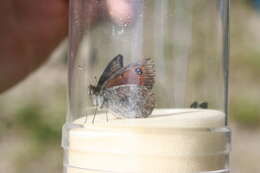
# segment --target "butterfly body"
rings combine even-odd
[[[154,69],[154,65],[150,59],[146,59],[141,62],[133,64],[123,67],[123,58],[120,54],[112,60],[104,71],[99,80],[97,86],[90,85],[89,88],[90,93],[93,104],[100,109],[107,109],[111,111],[117,115],[122,116],[128,118],[144,118],[149,116],[152,112],[155,105],[155,100],[154,95],[151,90],[153,86],[154,82],[155,73]]]

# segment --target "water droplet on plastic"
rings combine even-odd
[[[127,24],[123,24],[118,26],[113,26],[112,30],[112,34],[115,35],[113,36],[120,35],[124,34],[125,31],[127,26],[129,25]]]
[[[78,69],[81,71],[85,70],[84,69],[84,67],[80,65],[78,65]]]

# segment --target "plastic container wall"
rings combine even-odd
[[[228,160],[230,149],[230,131],[227,125],[228,115],[228,65],[229,43],[229,0],[109,0],[105,1],[89,0],[70,0],[69,51],[69,100],[67,120],[63,128],[64,168],[65,173],[113,172],[124,173],[220,173],[229,172]]]

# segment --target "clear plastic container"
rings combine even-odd
[[[89,0],[70,0],[69,70],[69,101],[67,119],[63,129],[62,145],[64,149],[64,173],[106,173],[111,172],[124,173],[229,173],[230,133],[228,126],[228,65],[229,43],[229,0],[109,0],[105,1]]]

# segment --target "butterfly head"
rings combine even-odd
[[[89,95],[98,95],[97,87],[93,85],[89,85]]]
[[[101,96],[99,91],[97,87],[93,85],[89,85],[89,94],[91,98],[93,105],[96,106],[101,107],[103,105],[104,101],[104,100],[103,96]]]

